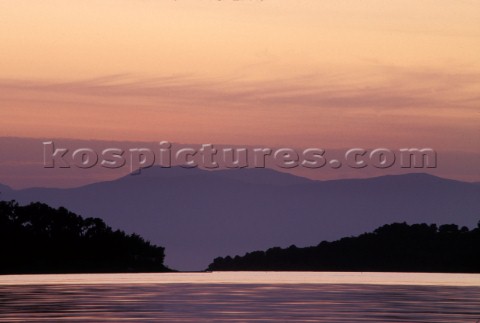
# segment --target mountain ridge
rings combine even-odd
[[[307,246],[322,240],[329,240],[365,232],[386,223],[401,222],[457,223],[471,227],[475,225],[480,211],[480,187],[473,184],[421,174],[386,176],[365,179],[317,181],[269,170],[239,170],[209,171],[197,169],[165,169],[144,169],[140,175],[129,175],[113,181],[100,182],[68,189],[32,188],[5,192],[0,195],[0,199],[15,199],[23,204],[35,201],[47,203],[55,207],[64,206],[76,213],[102,218],[116,228],[129,232],[137,232],[154,243],[166,247],[166,264],[172,268],[183,270],[203,270],[214,257],[230,254],[239,254],[252,250],[264,249],[274,245],[285,247],[291,244]]]

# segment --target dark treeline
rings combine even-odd
[[[163,265],[164,255],[164,248],[152,245],[136,234],[129,235],[119,230],[114,231],[98,218],[83,218],[63,208],[55,209],[41,203],[34,203],[24,206],[20,206],[14,201],[6,202],[0,200],[0,273],[57,273],[80,272],[157,272],[170,270]]]
[[[480,221],[478,227],[472,230],[465,227],[460,228],[455,224],[436,226],[438,225],[396,223],[382,226],[371,233],[366,233],[356,237],[343,238],[333,242],[322,242],[318,245],[313,247],[298,248],[294,246],[284,249],[276,247],[263,251],[255,251],[242,256],[216,258],[207,270],[218,271],[257,271],[261,270],[296,271],[378,271],[419,272],[463,272],[480,273]]]

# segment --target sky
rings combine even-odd
[[[171,142],[249,145],[266,145],[336,149],[358,147],[429,147],[445,153],[476,156],[467,162],[459,164],[457,173],[448,176],[472,181],[480,179],[480,169],[472,162],[480,153],[480,1],[349,0],[298,1],[284,0],[204,0],[200,1],[106,0],[100,1],[18,0],[0,2],[0,137],[47,138],[152,142],[166,140]]]

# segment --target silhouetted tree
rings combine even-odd
[[[437,226],[438,225],[395,223],[382,226],[370,233],[366,233],[355,237],[348,237],[332,242],[324,241],[314,247],[298,248],[294,246],[284,249],[276,247],[269,249],[265,252],[261,251],[250,252],[241,257],[215,258],[213,262],[209,265],[208,270],[306,270],[332,271],[399,271],[432,272],[480,272],[480,221],[478,227],[472,230],[452,224]]]
[[[38,273],[61,272],[116,272],[165,271],[170,270],[163,265],[164,257],[164,248],[152,245],[136,234],[129,235],[119,230],[115,231],[108,227],[103,220],[96,218],[88,218],[84,219],[62,207],[55,209],[41,203],[32,203],[23,207],[14,201],[0,201],[0,273]]]

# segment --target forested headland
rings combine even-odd
[[[452,224],[438,226],[434,224],[420,224],[394,223],[380,227],[370,233],[362,234],[356,237],[348,237],[332,242],[323,241],[316,246],[300,248],[293,245],[288,248],[273,247],[267,250],[250,252],[242,256],[216,258],[209,266],[207,270],[216,271],[367,271],[400,272],[453,272],[480,273],[480,221],[478,227],[471,230]]]
[[[98,218],[84,218],[61,207],[57,209],[41,203],[32,203],[23,207],[14,201],[0,201],[0,274],[35,273],[71,273],[112,272],[159,272],[170,271],[164,264],[164,248],[153,245],[136,234],[128,234],[119,230],[114,230]]]

